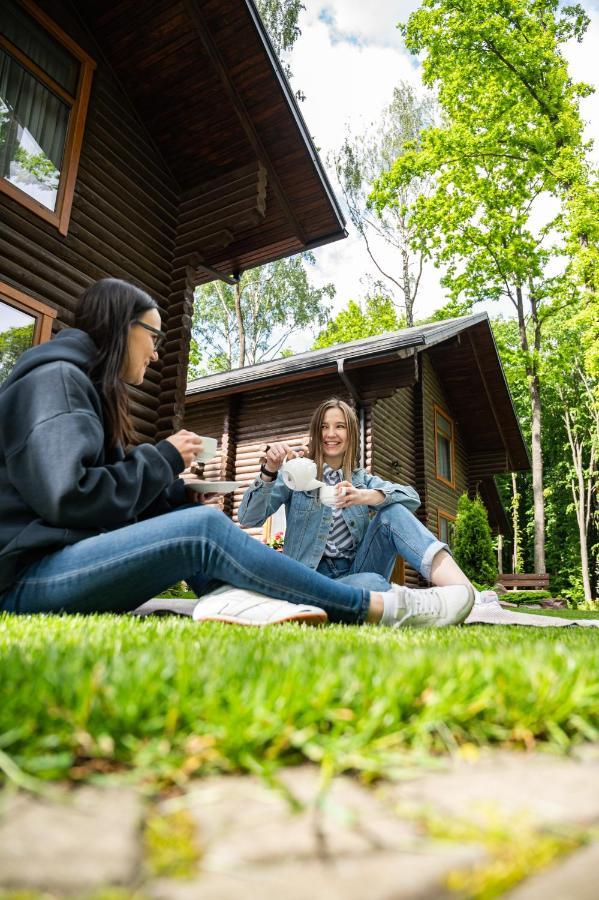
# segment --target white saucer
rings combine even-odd
[[[195,482],[191,481],[185,481],[185,485],[194,491],[201,493],[228,493],[234,491],[239,488],[243,487],[243,483],[232,481],[208,482],[199,480]]]

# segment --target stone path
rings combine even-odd
[[[44,900],[69,896],[85,900],[104,887],[121,886],[120,900],[280,900],[394,900],[474,896],[499,871],[510,875],[511,851],[524,849],[532,857],[554,837],[567,851],[553,859],[542,858],[543,867],[517,883],[521,870],[502,895],[517,900],[582,900],[597,896],[596,875],[599,864],[599,747],[592,746],[578,760],[499,751],[447,762],[442,770],[418,770],[413,777],[366,787],[350,776],[339,776],[326,785],[315,767],[290,768],[278,773],[278,784],[269,786],[251,776],[212,777],[191,782],[181,795],[150,802],[132,787],[86,786],[72,790],[52,787],[41,797],[6,790],[0,797],[0,900],[19,890],[38,891]],[[144,823],[151,820],[165,826],[164,846],[171,861],[191,849],[169,823],[188,823],[195,863],[185,879],[161,869],[143,837]]]

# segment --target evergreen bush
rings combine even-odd
[[[501,596],[501,600],[512,603],[537,603],[542,600],[552,599],[552,595],[550,591],[546,590],[538,590],[508,590]]]
[[[478,495],[472,500],[464,493],[459,500],[456,520],[454,528],[453,553],[457,563],[471,580],[486,584],[493,584],[497,577],[497,565],[487,511],[481,499]]]

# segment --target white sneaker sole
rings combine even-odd
[[[312,613],[294,614],[284,617],[271,620],[266,622],[254,621],[233,616],[227,616],[224,614],[216,614],[212,616],[197,618],[194,620],[199,623],[206,622],[221,622],[227,624],[244,626],[245,627],[266,627],[293,622],[300,624],[311,626],[320,626],[325,624],[329,621],[327,615],[324,611],[320,614]]]

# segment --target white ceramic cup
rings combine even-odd
[[[346,494],[346,488],[335,485],[325,485],[319,489],[319,497],[321,504],[335,508],[338,504],[338,499]]]
[[[216,455],[217,449],[217,439],[205,436],[200,436],[203,443],[203,451],[198,455],[197,460],[199,462],[205,462],[211,459]]]

